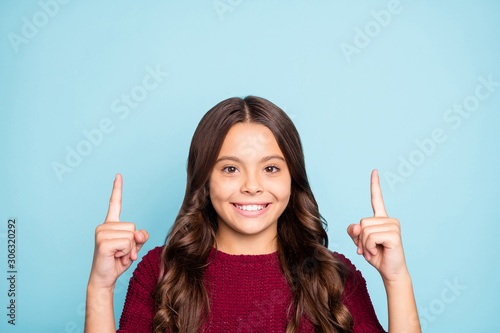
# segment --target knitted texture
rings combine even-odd
[[[232,255],[212,248],[208,260],[216,259],[204,271],[204,283],[208,293],[211,307],[205,332],[285,332],[286,326],[293,312],[286,316],[288,306],[292,299],[292,293],[281,270],[277,251],[269,254],[251,255]],[[155,312],[152,293],[158,279],[161,256],[163,246],[158,246],[148,252],[137,265],[130,280],[123,310],[119,323],[118,333],[152,332],[151,325]],[[354,333],[376,333],[385,332],[377,318],[367,290],[366,283],[361,274],[345,256],[336,252],[330,252],[338,259],[346,264],[352,272],[346,282],[342,300],[352,315],[354,322]],[[304,316],[298,331],[314,333],[314,327],[308,318]]]

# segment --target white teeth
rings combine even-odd
[[[242,210],[250,211],[254,211],[261,210],[267,205],[250,205],[242,206],[236,205],[236,207]]]

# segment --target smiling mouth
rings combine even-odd
[[[270,203],[260,204],[242,204],[232,203],[232,205],[241,210],[246,211],[258,211],[262,210],[266,208],[270,205]]]

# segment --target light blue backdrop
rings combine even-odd
[[[122,219],[148,230],[151,236],[139,256],[162,243],[176,216],[184,195],[187,157],[191,137],[202,115],[218,102],[232,96],[258,95],[273,101],[291,116],[302,138],[309,177],[322,213],[329,223],[330,249],[346,254],[363,273],[379,319],[387,330],[386,294],[378,272],[358,256],[345,228],[372,214],[369,189],[370,170],[378,167],[387,212],[402,223],[403,241],[424,332],[490,332],[499,330],[498,243],[499,224],[500,26],[498,1],[375,1],[362,3],[349,1],[244,1],[240,0],[170,1],[1,1],[0,6],[0,150],[2,161],[0,165],[1,273],[7,277],[7,219],[16,217],[16,327],[7,323],[9,281],[3,277],[0,284],[1,332],[83,332],[86,286],[93,256],[95,227],[104,221],[115,173],[120,172],[124,179]],[[130,276],[138,261],[116,282],[115,313],[117,326]]]

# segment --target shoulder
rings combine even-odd
[[[346,267],[349,272],[349,273],[354,274],[355,272],[359,272],[353,263],[344,255],[335,251],[328,250],[329,252],[334,258],[335,259],[340,262]]]
[[[160,246],[157,246],[151,249],[145,254],[144,255],[141,260],[144,261],[144,260],[149,261],[159,260],[160,257],[164,247],[166,246],[164,245]]]
[[[149,264],[155,264],[160,262],[161,255],[164,247],[165,245],[161,246],[157,246],[151,249],[145,254],[143,256],[139,264],[144,264],[142,265]]]
[[[146,248],[142,248],[139,252],[139,256],[143,255],[132,274],[129,283],[124,305],[120,319],[118,332],[150,332],[150,325],[154,317],[156,311],[154,303],[154,289],[158,281],[159,267],[163,246],[157,246],[145,253]]]
[[[346,272],[345,276],[344,297],[349,297],[353,293],[360,287],[362,288],[366,288],[366,281],[363,277],[361,271],[359,271],[353,263],[344,255],[335,251],[330,251],[329,251],[335,259],[343,264]]]
[[[367,289],[367,285],[366,281],[360,272],[351,261],[342,254],[330,251],[334,258],[343,263],[347,271],[345,279],[344,288],[342,296],[342,301],[346,306],[353,317],[354,323],[354,328],[353,332],[385,332],[377,317]]]
[[[160,270],[161,256],[164,246],[157,246],[151,249],[142,257],[133,273],[133,278],[145,286],[157,282]]]

